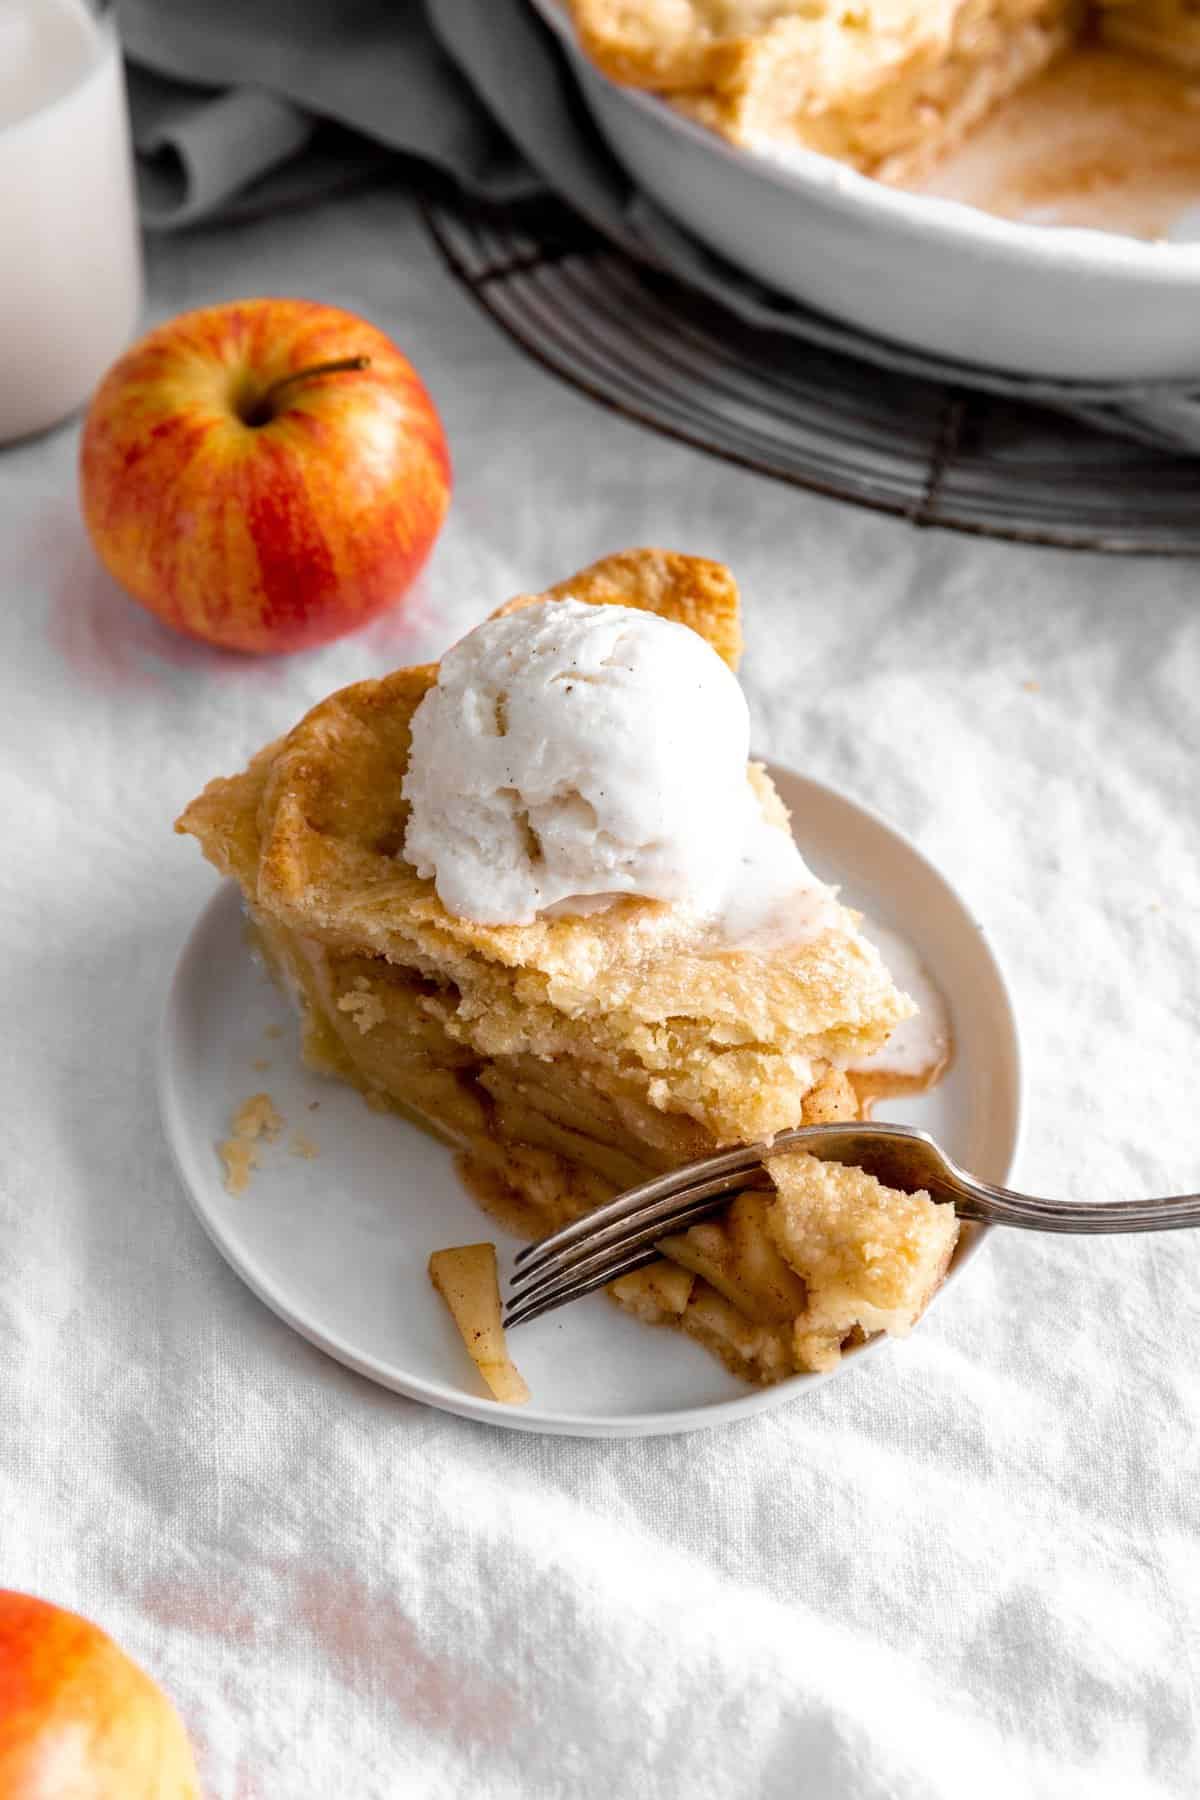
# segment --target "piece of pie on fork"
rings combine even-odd
[[[769,1138],[784,1126],[856,1117],[858,1103],[844,1066],[882,1043],[911,1009],[850,912],[825,896],[822,910],[798,907],[795,933],[731,944],[677,904],[624,896],[602,911],[539,918],[527,925],[484,925],[452,915],[402,854],[408,809],[402,794],[413,714],[438,672],[425,665],[356,684],[330,696],[233,778],[213,780],[176,823],[239,885],[266,960],[299,1005],[305,1060],[432,1130],[460,1152],[465,1175],[480,1201],[525,1236],[539,1237],[632,1184],[722,1145]],[[836,1362],[843,1346],[879,1329],[907,1330],[942,1279],[957,1233],[952,1210],[922,1196],[892,1195],[858,1174],[793,1156],[775,1161],[775,1193],[753,1192],[667,1245],[665,1259],[615,1282],[612,1297],[638,1317],[677,1326],[710,1346],[739,1374],[762,1382]],[[733,667],[741,651],[737,584],[722,565],[661,550],[633,550],[605,559],[539,596],[521,596],[503,610],[561,598],[646,609],[696,630]],[[766,819],[786,832],[788,817],[764,770],[751,764],[747,774]]]

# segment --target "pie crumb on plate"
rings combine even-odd
[[[225,1185],[230,1194],[241,1194],[247,1186],[252,1172],[259,1164],[258,1140],[263,1139],[273,1143],[279,1136],[285,1122],[267,1093],[258,1093],[247,1098],[236,1109],[231,1125],[231,1136],[219,1145],[219,1152],[225,1167]]]

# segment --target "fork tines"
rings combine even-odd
[[[763,1168],[765,1145],[743,1146],[670,1172],[628,1191],[579,1220],[518,1253],[504,1323],[506,1328],[531,1320],[656,1259],[655,1244],[665,1236],[718,1210],[729,1194],[752,1184]]]

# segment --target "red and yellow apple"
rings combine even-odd
[[[322,643],[355,628],[400,600],[434,543],[450,500],[450,458],[438,413],[412,365],[382,332],[344,310],[304,300],[263,298],[183,314],[148,334],[119,359],[98,388],[85,421],[79,462],[84,522],[102,562],[123,588],[169,625],[211,643],[247,652],[292,650]]]
[[[184,1727],[166,1695],[102,1630],[75,1614],[25,1594],[0,1589],[0,1800],[200,1800],[200,1785]]]

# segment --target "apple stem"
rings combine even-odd
[[[360,354],[313,365],[286,375],[270,385],[244,415],[245,423],[252,426],[267,424],[276,415],[279,395],[292,385],[324,375],[365,370],[371,365],[370,355]]]

